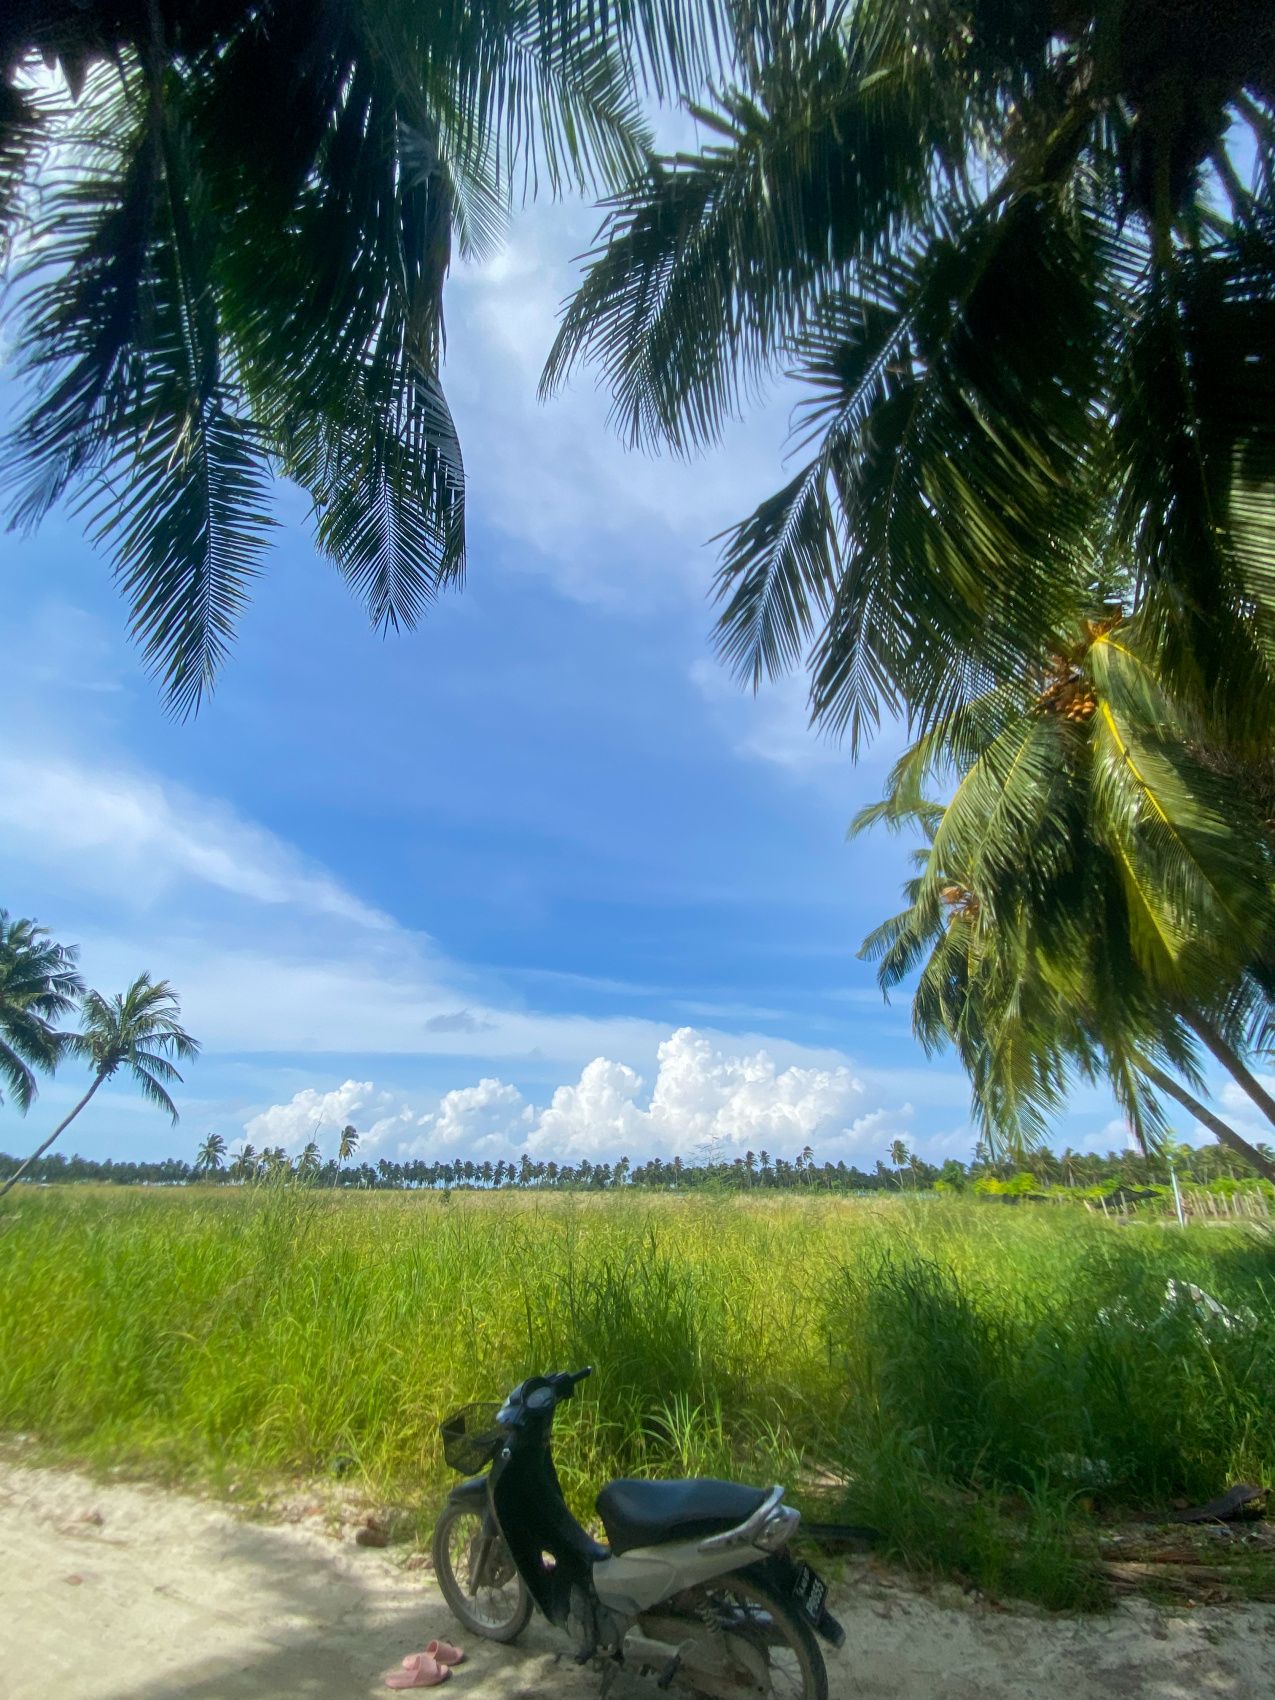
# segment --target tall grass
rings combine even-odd
[[[598,1372],[560,1419],[559,1462],[569,1493],[583,1513],[601,1480],[614,1473],[739,1473],[787,1481],[805,1501],[878,1526],[888,1550],[914,1564],[1063,1606],[1092,1596],[1084,1549],[1090,1515],[1210,1495],[1231,1479],[1275,1477],[1275,1250],[1240,1229],[1123,1228],[1069,1211],[995,1212],[979,1204],[623,1197],[336,1196],[293,1189],[126,1194],[89,1188],[25,1195],[0,1232],[0,1429],[29,1431],[66,1456],[210,1482],[328,1472],[337,1458],[351,1459],[373,1494],[429,1512],[450,1481],[436,1440],[439,1416],[541,1369],[594,1363]],[[1245,1317],[1240,1327],[1203,1326],[1190,1305],[1165,1306],[1167,1280],[1194,1281]]]

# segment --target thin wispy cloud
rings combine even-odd
[[[267,905],[282,905],[337,918],[377,931],[393,926],[388,916],[355,896],[271,833],[237,815],[230,807],[133,770],[111,770],[41,754],[37,756],[0,755],[0,824],[10,856],[25,855],[66,868],[79,881],[100,886],[130,905],[150,906],[176,884],[191,882]]]

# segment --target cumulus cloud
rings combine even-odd
[[[388,1094],[376,1092],[372,1082],[351,1080],[334,1089],[324,1092],[311,1087],[298,1091],[288,1103],[275,1105],[249,1119],[244,1125],[245,1139],[258,1146],[282,1146],[289,1151],[295,1151],[313,1138],[321,1141],[323,1135],[355,1123],[373,1109],[382,1109],[389,1104]]]
[[[657,1070],[648,1105],[639,1103],[644,1081],[628,1066],[599,1057],[587,1065],[576,1084],[560,1086],[537,1121],[529,1148],[569,1156],[599,1156],[629,1148],[642,1154],[689,1152],[709,1145],[731,1151],[766,1147],[778,1154],[794,1152],[819,1139],[825,1148],[855,1143],[854,1109],[862,1104],[865,1088],[847,1067],[821,1068],[794,1065],[781,1070],[765,1048],[741,1055],[728,1053],[693,1028],[680,1028],[658,1047]]]
[[[736,1054],[693,1028],[681,1028],[661,1043],[649,1097],[642,1076],[625,1063],[598,1056],[584,1067],[576,1081],[558,1086],[545,1106],[537,1111],[514,1085],[491,1077],[445,1094],[434,1111],[423,1114],[365,1083],[353,1082],[326,1094],[310,1089],[254,1118],[244,1129],[248,1137],[285,1145],[310,1137],[321,1119],[334,1127],[362,1110],[377,1116],[364,1135],[362,1150],[396,1145],[402,1156],[513,1155],[524,1149],[563,1160],[691,1154],[709,1147],[728,1156],[751,1149],[792,1156],[809,1144],[823,1157],[870,1158],[899,1133],[910,1133],[912,1105],[868,1106],[866,1087],[847,1065],[780,1067],[766,1048]]]
[[[585,1066],[577,1083],[558,1087],[548,1108],[541,1114],[529,1144],[532,1149],[567,1157],[615,1153],[639,1143],[650,1114],[639,1109],[636,1100],[643,1084],[640,1076],[628,1066],[599,1057]]]
[[[686,1129],[700,1141],[711,1139],[738,1146],[767,1140],[781,1149],[808,1142],[816,1135],[835,1136],[865,1090],[845,1065],[830,1069],[794,1066],[781,1071],[765,1048],[741,1057],[724,1054],[691,1028],[682,1028],[660,1047],[658,1075],[651,1102],[651,1121],[665,1134]]]
[[[421,1118],[419,1124],[425,1131],[409,1148],[412,1153],[484,1151],[493,1146],[502,1149],[517,1143],[519,1131],[530,1126],[533,1112],[515,1087],[493,1078],[483,1078],[475,1086],[450,1090],[440,1101],[437,1111]]]

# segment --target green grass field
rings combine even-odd
[[[1097,1520],[1212,1495],[1235,1479],[1275,1480],[1275,1247],[1243,1229],[1119,1226],[1071,1209],[1010,1210],[960,1201],[838,1201],[630,1196],[332,1195],[292,1188],[138,1193],[79,1188],[23,1193],[0,1229],[0,1429],[32,1433],[57,1456],[216,1485],[325,1474],[347,1457],[371,1494],[429,1517],[450,1480],[437,1443],[437,1420],[460,1403],[499,1395],[528,1372],[594,1363],[597,1374],[560,1422],[559,1467],[579,1511],[611,1473],[728,1473],[786,1481],[809,1510],[875,1525],[888,1553],[921,1570],[964,1574],[987,1588],[1064,1606],[1098,1599],[1086,1551]],[[1164,1307],[1167,1279],[1192,1280],[1247,1317],[1239,1327],[1201,1326],[1190,1306]]]

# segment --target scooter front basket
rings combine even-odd
[[[439,1427],[445,1460],[452,1468],[465,1475],[477,1475],[494,1459],[505,1438],[505,1431],[495,1420],[500,1407],[496,1402],[480,1402],[467,1405],[446,1418]]]

